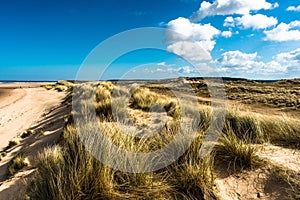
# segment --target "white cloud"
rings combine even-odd
[[[170,40],[193,40],[197,41],[202,40],[212,40],[213,37],[220,34],[220,30],[217,29],[210,24],[206,24],[202,25],[201,24],[191,23],[188,19],[181,17],[178,18],[174,20],[173,20],[168,23],[167,27],[173,31],[168,34]]]
[[[289,52],[287,52],[281,53],[275,56],[274,59],[280,62],[284,62],[288,61],[289,62],[291,60],[295,61],[300,62],[300,48],[297,49]]]
[[[239,51],[230,51],[223,53],[221,57],[218,61],[223,65],[228,66],[237,66],[246,65],[246,66],[251,62],[256,59],[257,55],[257,52],[251,54],[243,53]],[[245,64],[242,64],[243,63]]]
[[[178,73],[183,74],[189,74],[194,73],[197,71],[195,69],[189,66],[184,66],[177,69],[177,71]]]
[[[210,52],[214,47],[216,43],[213,39],[217,36],[221,34],[221,31],[217,29],[210,24],[198,24],[190,22],[190,20],[182,17],[180,17],[174,20],[173,20],[168,23],[167,36],[167,41],[171,43],[167,48],[167,50],[185,58],[191,61],[206,61],[211,59]]]
[[[299,12],[300,10],[300,5],[296,6],[298,7],[292,6],[290,6],[285,10],[290,11],[294,11]]]
[[[211,56],[210,55],[205,48],[204,50],[203,47],[207,47],[205,44],[204,46],[202,42],[181,41],[179,41],[172,44],[167,47],[167,51],[172,52],[178,55],[183,57],[185,59],[192,61],[206,61],[211,60]],[[215,44],[210,44],[211,48]],[[214,41],[209,41],[212,42]]]
[[[151,74],[151,79],[156,78],[172,78],[182,76],[199,76],[199,71],[194,67],[187,65],[183,65],[185,66],[177,67],[172,67],[174,68],[167,67],[147,66],[145,66],[142,68],[132,71],[133,72],[126,77],[127,78],[141,78],[149,79],[149,74]]]
[[[222,36],[226,38],[230,38],[232,36],[232,32],[230,31],[223,31],[221,34]]]
[[[273,57],[274,60],[292,69],[296,69],[300,70],[300,48],[297,49],[289,52],[287,52],[281,53]]]
[[[300,29],[299,31],[300,25],[300,21],[296,20],[294,21],[293,21],[288,24],[284,23],[280,23],[278,26],[271,30],[265,31],[263,32],[267,35],[266,36],[265,40],[274,41],[279,41],[279,42],[296,40],[300,40]]]
[[[157,66],[166,67],[171,67],[175,65],[173,64],[168,64],[165,62],[161,62],[156,64]]]
[[[234,20],[232,16],[227,17],[225,18],[223,26],[228,27],[229,26],[230,27],[234,27],[235,25],[235,24]]]
[[[263,29],[274,26],[278,23],[278,20],[274,17],[269,17],[265,15],[260,14],[252,15],[247,14],[240,17],[238,17],[234,19],[235,23],[240,26],[241,26],[246,29],[250,28],[257,29]]]
[[[216,0],[212,3],[205,1],[202,2],[199,9],[191,18],[194,20],[200,20],[208,16],[221,15],[242,14],[242,15],[249,14],[251,10],[252,11],[257,11],[262,9],[267,10],[275,8],[279,6],[278,3],[271,4],[265,0]]]
[[[240,51],[229,51],[222,54],[220,60],[219,58],[216,62],[219,71],[228,76],[241,77],[250,77],[257,78],[258,75],[262,76],[266,76],[285,73],[287,69],[287,66],[282,66],[279,62],[275,61],[268,62],[266,63],[258,60],[259,56],[258,57],[257,52],[253,53],[244,53]]]
[[[300,48],[287,52],[283,52],[276,55],[272,57],[272,61],[266,62],[261,61],[259,56],[257,52],[251,53],[245,53],[237,50],[224,52],[219,59],[214,61],[215,66],[208,63],[199,63],[193,66],[188,65],[184,65],[180,67],[164,67],[158,66],[159,62],[154,68],[147,68],[148,71],[145,71],[145,73],[150,73],[155,74],[158,76],[170,77],[187,76],[194,76],[205,75],[209,76],[213,74],[215,75],[219,72],[223,76],[237,77],[241,77],[257,79],[271,79],[278,78],[295,77],[299,76],[300,70]],[[163,66],[169,66],[169,64],[164,63]]]

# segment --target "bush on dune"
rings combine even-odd
[[[174,193],[174,199],[216,199],[213,191],[214,181],[215,179],[213,165],[214,167],[214,161],[213,154],[209,154],[203,157],[200,157],[201,150],[203,137],[203,133],[199,132],[193,141],[191,145],[183,155],[177,160],[166,168],[169,175],[169,180],[176,189],[176,193]]]
[[[244,137],[244,139],[242,139],[235,135],[234,131],[230,131],[226,134],[222,134],[219,140],[219,141],[214,148],[215,154],[215,158],[220,161],[227,163],[229,166],[233,166],[235,170],[236,169],[244,169],[254,167],[258,165],[259,163],[259,159],[256,153],[255,147],[251,146],[247,137]]]
[[[294,120],[287,117],[270,116],[263,119],[262,118],[261,125],[262,129],[265,135],[271,143],[288,145],[299,144],[300,142],[300,127],[299,122]]]
[[[174,118],[175,119],[180,119],[181,115],[181,110],[178,101],[170,98],[163,95],[161,95],[151,91],[147,88],[137,88],[133,94],[132,96],[132,100],[131,105],[133,108],[148,111],[153,107],[156,105],[158,105],[164,108],[168,115]]]
[[[13,158],[8,167],[8,173],[9,175],[13,175],[24,167],[28,165],[29,164],[25,162],[25,159],[23,155],[21,154],[18,155],[14,158]]]
[[[96,159],[87,151],[85,149],[79,138],[76,130],[72,127],[68,127],[64,134],[64,143],[62,147],[55,146],[47,149],[39,155],[39,164],[37,173],[34,180],[29,188],[30,192],[29,196],[33,199],[122,199],[126,198],[137,199],[149,198],[162,199],[162,198],[169,188],[153,180],[151,174],[144,173],[140,174],[122,173],[104,165]],[[114,155],[108,155],[107,159],[114,159]],[[87,134],[84,139],[89,140]],[[95,138],[91,136],[90,140],[94,140]]]

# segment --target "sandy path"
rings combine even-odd
[[[272,199],[276,200],[283,199],[291,199],[287,198],[290,187],[287,183],[277,178],[275,174],[265,167],[260,168],[255,170],[244,171],[240,173],[231,173],[226,171],[223,167],[217,171],[218,176],[215,182],[216,186],[216,192],[220,199],[225,200],[232,200],[255,199]],[[284,170],[287,169],[298,174],[300,173],[300,151],[297,149],[292,149],[275,146],[271,144],[267,144],[259,145],[254,145],[257,149],[257,155],[261,158],[269,161],[272,165]]]
[[[4,97],[0,98],[0,149],[6,146],[11,139],[20,134],[24,131],[37,123],[41,118],[43,114],[51,109],[51,107],[58,106],[65,94],[63,93],[59,93],[55,91],[51,90],[47,90],[41,87],[37,84],[23,85],[21,89],[19,85],[15,85],[15,89],[4,89],[10,91]],[[4,87],[7,87],[7,85],[0,85],[0,89]]]
[[[295,173],[300,173],[300,150],[294,149],[285,148],[268,144],[266,145],[256,145],[258,149],[260,149],[257,153],[261,158],[269,160],[272,163],[277,166],[281,166],[288,169],[297,172]]]

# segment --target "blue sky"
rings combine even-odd
[[[193,67],[199,67],[203,55],[191,55],[191,47],[193,53],[198,53],[197,47],[203,49],[210,58],[209,62],[213,70],[224,76],[241,77],[253,79],[268,79],[291,78],[300,77],[300,20],[300,1],[290,0],[281,1],[257,0],[250,1],[234,0],[218,0],[208,1],[186,0],[126,0],[110,0],[98,1],[94,0],[78,1],[74,0],[70,1],[45,1],[41,0],[31,1],[13,0],[9,1],[2,1],[0,5],[0,80],[44,80],[75,79],[80,65],[94,48],[103,41],[121,32],[135,28],[150,27],[169,28],[182,36],[166,34],[166,38],[171,38],[171,43],[166,44],[166,52],[152,50],[139,51],[120,57],[111,67],[105,78],[117,78],[133,68],[142,65],[144,69],[134,70],[138,77],[166,77],[176,74],[184,76],[198,76]],[[181,57],[192,61],[193,65],[179,58]],[[99,63],[98,67],[102,67],[103,63]]]

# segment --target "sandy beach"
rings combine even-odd
[[[46,147],[55,143],[60,136],[64,125],[64,117],[67,112],[66,106],[62,105],[62,102],[67,93],[63,92],[58,92],[55,90],[47,90],[39,85],[41,83],[16,83],[12,84],[0,84],[0,150],[5,148],[8,144],[10,140],[19,141],[18,145],[5,151],[8,154],[0,160],[0,199],[15,199],[20,197],[25,191],[26,180],[31,177],[36,165],[36,157],[41,150]],[[28,166],[21,172],[11,178],[7,176],[7,169],[11,159],[21,152],[23,152],[28,162]],[[21,140],[20,135],[28,129],[32,129],[37,133],[36,136],[31,137]]]
[[[44,113],[48,111],[53,107],[58,106],[65,94],[63,93],[59,93],[55,91],[51,90],[47,90],[41,87],[39,83],[17,83],[15,84],[0,84],[0,145],[0,149],[2,149],[6,146],[10,140],[23,132],[29,128],[37,123],[41,118]]]

